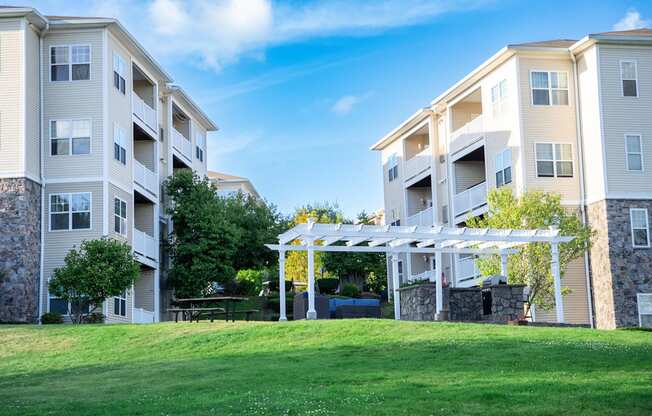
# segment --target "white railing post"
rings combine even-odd
[[[287,321],[286,310],[286,299],[285,276],[285,250],[279,250],[279,316],[279,321]]]
[[[398,267],[399,258],[397,253],[391,253],[390,257],[392,264],[392,270],[393,296],[395,320],[401,320],[400,307],[399,276],[398,277],[399,272]]]
[[[554,287],[555,303],[557,322],[560,323],[564,323],[564,315],[563,300],[561,290],[560,272],[559,257],[559,250],[558,243],[551,243],[551,269],[553,277],[554,283]]]
[[[314,263],[314,250],[313,246],[314,242],[313,240],[308,240],[307,243],[308,247],[307,249],[308,265],[307,263],[308,271],[308,311],[307,309],[306,319],[311,320],[317,319],[317,315],[315,307],[315,286]]]

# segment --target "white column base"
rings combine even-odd
[[[280,317],[278,321],[280,322],[284,322],[287,321],[287,317]]]
[[[315,320],[317,319],[317,315],[316,311],[307,311],[306,315],[306,319],[309,320]]]

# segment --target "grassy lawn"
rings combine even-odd
[[[207,414],[230,415],[432,415],[652,415],[652,332],[514,327],[484,325],[399,322],[387,320],[332,321],[273,323],[224,323],[88,326],[0,326],[0,415],[58,415],[81,414],[106,415],[190,415]]]

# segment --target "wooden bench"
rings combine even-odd
[[[217,314],[225,313],[225,308],[215,307],[213,308],[171,308],[166,311],[175,313],[175,322],[178,322],[178,314],[181,313],[184,320],[186,316],[189,316],[191,322],[195,319],[198,323],[200,318],[203,314],[208,314],[212,323],[214,320],[214,316]]]
[[[249,321],[251,317],[252,314],[256,313],[260,313],[260,310],[254,309],[251,309],[247,310],[237,310],[231,311],[232,315],[232,319],[236,313],[241,313],[245,314],[245,317],[246,321]]]

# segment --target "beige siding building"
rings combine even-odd
[[[240,192],[246,195],[251,196],[257,199],[261,198],[251,181],[246,178],[213,171],[209,171],[207,175],[217,190],[218,195],[226,197],[236,194]]]
[[[191,169],[201,176],[206,175],[206,134],[218,128],[180,87],[171,84],[172,78],[115,19],[43,16],[33,8],[0,7],[0,168],[0,231],[9,237],[0,241],[0,273],[7,276],[0,284],[0,321],[35,322],[41,314],[50,311],[68,314],[68,303],[48,295],[48,281],[69,250],[86,240],[109,236],[129,243],[141,265],[141,276],[135,285],[120,296],[106,301],[102,307],[107,322],[156,322],[164,316],[166,295],[162,289],[166,271],[159,253],[159,236],[172,226],[164,213],[161,183],[177,169]]]
[[[570,264],[565,271],[563,283],[571,292],[564,297],[564,320],[569,323],[592,324],[600,328],[652,325],[652,250],[650,246],[649,212],[652,208],[652,177],[648,170],[652,163],[652,121],[648,114],[652,105],[652,29],[594,34],[579,40],[560,40],[508,45],[371,147],[381,153],[387,225],[423,225],[444,224],[462,227],[469,217],[487,214],[487,191],[497,187],[508,187],[517,195],[530,190],[560,193],[563,204],[575,212],[597,232],[593,247],[585,257]],[[477,285],[482,279],[472,256],[444,255],[442,269],[446,279],[459,288]],[[402,282],[435,278],[433,260],[422,255],[403,255],[398,272]],[[533,320],[555,321],[555,314],[534,306]]]

